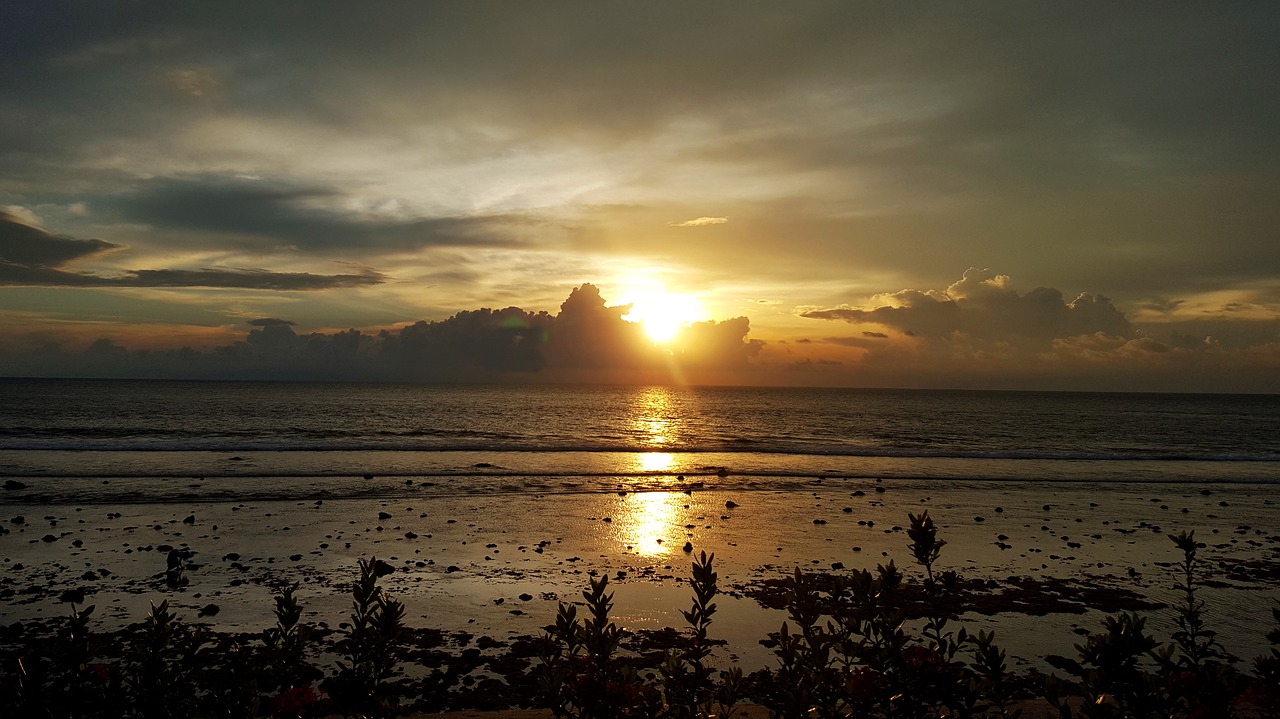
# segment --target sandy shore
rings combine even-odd
[[[59,598],[96,605],[95,626],[107,631],[141,619],[149,603],[167,600],[186,619],[223,631],[258,631],[271,624],[272,588],[297,583],[306,622],[335,630],[349,612],[347,589],[358,559],[376,556],[397,568],[382,586],[407,605],[410,626],[441,631],[443,651],[504,651],[530,638],[553,620],[558,603],[576,599],[590,576],[607,575],[616,593],[615,622],[632,631],[682,626],[692,551],[714,553],[723,593],[711,634],[727,643],[716,654],[719,663],[737,662],[748,671],[771,665],[771,657],[758,641],[782,622],[783,611],[767,607],[770,587],[796,568],[842,573],[892,559],[914,576],[906,538],[907,512],[930,511],[947,543],[940,563],[966,577],[1041,588],[1016,602],[992,603],[989,614],[965,615],[970,629],[995,629],[1017,667],[1034,666],[1046,651],[1066,652],[1130,591],[1154,605],[1172,600],[1174,550],[1166,534],[1191,529],[1205,543],[1209,620],[1230,652],[1249,660],[1267,645],[1255,619],[1280,596],[1280,538],[1269,533],[1280,524],[1277,490],[1271,485],[1184,485],[1132,484],[1116,487],[1069,483],[814,480],[804,491],[727,491],[708,486],[687,489],[672,479],[671,491],[406,497],[393,500],[339,500],[91,505],[26,505],[20,491],[5,493],[0,540],[0,623],[63,617],[71,608]],[[170,548],[187,554],[184,588],[170,590],[162,578]],[[1169,613],[1153,609],[1150,627],[1157,633],[1170,631]],[[1091,595],[1084,588],[1115,590]]]

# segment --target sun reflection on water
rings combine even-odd
[[[674,551],[672,545],[680,546],[681,528],[678,513],[683,506],[680,492],[649,491],[629,494],[622,498],[613,520],[617,541],[628,550],[649,558],[661,557]],[[629,419],[631,434],[642,451],[633,454],[633,471],[651,474],[670,472],[677,463],[677,455],[665,450],[678,449],[680,445],[679,398],[674,388],[655,386],[639,389],[632,400]],[[672,483],[669,478],[661,484]]]
[[[647,387],[638,392],[631,408],[631,429],[640,444],[654,448],[666,447],[678,441],[676,410],[676,399],[672,388],[662,387]]]
[[[679,525],[677,512],[682,507],[681,494],[673,492],[645,492],[631,494],[622,499],[618,514],[613,519],[619,542],[631,551],[646,557],[661,557],[673,551],[673,545],[677,543]]]
[[[665,472],[670,470],[674,463],[676,456],[670,453],[658,452],[646,452],[638,455],[638,470],[644,472]]]

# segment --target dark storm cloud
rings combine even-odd
[[[382,284],[386,279],[381,273],[370,271],[354,274],[322,275],[307,273],[278,272],[261,269],[227,269],[167,270],[131,270],[128,277],[110,281],[117,286],[239,288],[290,291],[307,291]]]
[[[106,276],[67,269],[65,264],[124,246],[100,240],[80,240],[54,236],[41,229],[26,224],[10,213],[0,213],[0,286],[91,287],[175,287],[232,288],[305,291],[381,284],[386,278],[372,269],[353,274],[325,275],[296,272],[276,272],[260,269],[236,269],[216,268],[193,270],[176,269],[128,270],[116,275]]]
[[[1041,287],[1022,293],[1013,288],[1008,277],[972,268],[944,292],[905,290],[875,298],[881,305],[867,309],[846,307],[804,312],[802,317],[882,325],[919,337],[938,338],[959,335],[986,341],[1030,342],[1043,343],[1056,339],[1099,333],[1119,337],[1131,337],[1134,331],[1125,316],[1104,296],[1082,294],[1068,303],[1059,290]],[[864,331],[863,336],[875,336]]]
[[[86,287],[179,288],[231,288],[288,291],[309,291],[381,284],[386,280],[383,275],[373,271],[357,274],[321,275],[309,273],[286,273],[257,269],[145,270],[128,270],[119,275],[105,276],[70,271],[56,268],[30,267],[0,261],[0,286]]]
[[[1278,104],[1270,86],[1280,11],[1266,4],[1144,3],[1075,3],[1048,7],[1018,2],[893,4],[826,2],[785,5],[764,2],[542,3],[535,12],[514,12],[505,4],[366,5],[359,14],[340,2],[273,3],[270,7],[140,4],[138,8],[47,10],[44,3],[12,3],[0,44],[17,75],[10,88],[25,99],[63,110],[63,93],[150,92],[121,81],[164,64],[217,67],[229,76],[227,103],[236,109],[305,116],[315,121],[354,125],[381,118],[439,120],[475,115],[512,127],[592,133],[635,133],[660,125],[673,115],[699,114],[714,106],[739,123],[763,111],[754,104],[790,89],[856,90],[871,104],[886,85],[904,94],[947,90],[959,100],[936,123],[934,139],[1003,139],[1035,151],[1037,139],[1072,137],[1072,145],[1105,145],[1133,131],[1168,149],[1191,149],[1186,140],[1199,137],[1192,163],[1226,148],[1233,160],[1252,164],[1275,156]],[[979,148],[929,143],[955,157]],[[124,118],[113,115],[103,118],[114,131]]]
[[[116,244],[96,239],[84,240],[55,236],[38,227],[31,226],[15,215],[0,209],[0,264],[29,268],[44,268],[59,267],[77,259],[88,257],[123,247]]]
[[[255,181],[209,177],[205,178],[167,178],[145,182],[134,192],[98,203],[119,213],[124,219],[164,228],[239,235],[266,240],[274,246],[288,245],[310,252],[374,252],[398,249],[417,249],[434,246],[510,246],[516,244],[512,230],[532,221],[514,216],[492,217],[483,216],[430,218],[401,221],[361,218],[337,209],[343,198],[333,190],[287,186]]]

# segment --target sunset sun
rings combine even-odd
[[[667,343],[672,341],[682,328],[695,321],[702,319],[703,310],[700,303],[692,296],[667,292],[658,286],[630,293],[628,303],[632,305],[631,311],[623,318],[631,322],[639,323],[648,337],[656,343]]]

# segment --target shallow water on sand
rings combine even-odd
[[[349,609],[345,587],[359,558],[378,556],[399,569],[382,584],[407,605],[411,624],[507,638],[535,633],[552,621],[558,601],[575,600],[591,576],[608,575],[617,594],[616,619],[626,628],[679,626],[690,599],[686,581],[691,560],[683,545],[714,554],[724,596],[713,634],[730,642],[721,654],[757,668],[770,660],[758,640],[781,624],[783,613],[759,605],[749,595],[753,584],[801,569],[839,573],[893,560],[914,574],[906,547],[907,512],[930,511],[948,543],[941,563],[967,577],[1055,579],[1134,590],[1161,601],[1170,601],[1175,553],[1166,535],[1187,528],[1205,543],[1210,621],[1230,650],[1247,659],[1262,651],[1266,641],[1255,620],[1280,595],[1276,537],[1263,530],[1276,525],[1277,494],[1271,485],[1217,485],[1205,496],[1196,485],[1154,483],[1102,490],[1092,483],[1058,483],[1049,495],[1040,483],[814,480],[803,491],[690,488],[686,491],[598,492],[530,495],[524,492],[310,500],[214,501],[80,505],[6,504],[6,512],[26,518],[0,538],[0,553],[6,565],[5,621],[63,615],[68,607],[55,600],[66,589],[84,589],[101,622],[122,625],[140,618],[148,603],[168,599],[190,619],[211,602],[221,607],[217,617],[202,619],[223,628],[262,629],[270,622],[271,588],[299,582],[308,620],[337,626]],[[1101,613],[971,616],[972,628],[996,628],[1011,654],[1024,659],[1039,656],[1048,646],[1067,654],[1080,629],[1097,629]],[[167,546],[190,549],[189,585],[174,592],[163,585]],[[1153,611],[1152,629],[1171,632],[1167,611]]]

